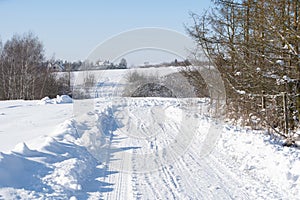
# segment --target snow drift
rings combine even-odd
[[[73,103],[73,99],[67,95],[57,95],[57,97],[53,99],[48,98],[50,97],[45,97],[38,102],[38,104],[62,104]]]

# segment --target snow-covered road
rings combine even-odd
[[[113,191],[101,194],[104,199],[296,199],[299,191],[299,186],[295,185],[291,188],[284,188],[281,182],[272,181],[277,176],[287,176],[278,174],[268,177],[258,178],[265,175],[261,169],[257,175],[250,172],[256,168],[264,169],[260,160],[249,168],[245,169],[236,162],[239,157],[232,157],[228,147],[224,149],[223,143],[228,143],[230,139],[238,140],[230,137],[222,138],[221,133],[218,143],[209,143],[215,146],[210,154],[204,154],[203,149],[211,127],[214,123],[207,118],[180,107],[180,102],[168,99],[136,99],[110,112],[117,123],[111,126],[113,133],[109,141],[109,151],[106,160],[103,164],[107,170],[113,173],[100,180],[114,185]],[[188,145],[181,148],[182,141],[178,141],[175,147],[185,151],[180,154],[166,150],[173,140],[178,139],[177,135],[182,136],[182,125],[189,125],[189,131],[194,131]],[[252,155],[252,159],[259,159],[261,152],[257,155]],[[233,151],[239,151],[235,146],[231,146]],[[252,142],[252,138],[245,143]],[[299,163],[295,162],[294,167]],[[267,166],[265,170],[272,166]]]
[[[140,199],[300,199],[300,153],[298,149],[283,147],[280,142],[268,134],[219,123],[210,117],[208,99],[142,98],[114,98],[103,95],[102,99],[78,100],[73,104],[40,104],[36,101],[8,101],[0,102],[0,199]],[[107,80],[118,83],[118,78]]]
[[[94,104],[95,110],[83,114],[72,120],[68,120],[56,127],[51,134],[41,136],[19,144],[9,153],[0,153],[0,199],[135,199],[299,199],[299,170],[300,166],[299,151],[291,148],[287,148],[274,143],[270,136],[257,134],[253,132],[223,125],[216,141],[207,140],[212,126],[219,128],[217,123],[206,116],[190,110],[186,100],[151,98],[137,99],[123,99],[117,104],[112,105],[110,99],[98,99]],[[38,105],[31,101],[30,105],[40,110],[58,112],[52,106],[69,109],[69,105]],[[207,105],[205,100],[198,99],[192,104],[199,109],[205,110]],[[17,114],[27,110],[28,102],[23,105],[15,108]],[[6,106],[5,113],[13,108]],[[6,137],[0,136],[4,142]],[[3,118],[1,122],[8,122]],[[207,147],[207,143],[214,148]]]

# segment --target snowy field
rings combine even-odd
[[[140,199],[300,199],[300,153],[298,149],[284,147],[269,135],[220,123],[208,117],[207,113],[209,108],[207,99],[143,98],[124,98],[102,97],[91,100],[77,100],[73,103],[58,98],[54,100],[44,99],[40,101],[4,101],[0,103],[0,199]],[[114,84],[123,80],[126,70],[108,71],[101,81],[106,87],[101,89],[101,97],[112,90]]]

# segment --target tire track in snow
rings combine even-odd
[[[144,195],[151,192],[153,198],[154,197],[160,199],[166,199],[164,198],[174,199],[178,198],[182,192],[179,187],[179,183],[181,180],[185,180],[185,183],[189,183],[186,178],[177,178],[181,177],[171,172],[168,165],[161,166],[160,162],[156,160],[156,164],[162,168],[157,171],[150,173],[146,173],[142,176],[139,174],[133,172],[134,183],[133,188],[137,189],[137,197]],[[141,124],[141,118],[137,117],[137,115],[130,113],[129,117],[127,121],[126,127],[135,127],[131,125],[132,122],[138,123],[139,131],[143,132],[147,131]],[[149,121],[153,123],[158,123],[157,118],[157,112],[160,111],[157,108],[153,109],[147,109],[146,112],[148,116],[150,111],[150,117]],[[173,128],[177,130],[181,127],[174,122],[169,120],[168,124],[164,124],[164,126],[158,126],[164,132],[166,127]],[[134,167],[136,165],[135,154],[133,154],[132,162]],[[140,116],[145,116],[145,111],[138,110],[137,112],[141,111],[142,115]],[[165,144],[163,140],[160,145],[164,146]],[[146,135],[148,133],[142,133],[142,135]],[[191,184],[187,187],[193,187]],[[160,185],[160,188],[157,188],[157,185]],[[174,162],[177,158],[173,158]],[[178,166],[179,169],[183,166]],[[134,172],[137,169],[133,169]]]
[[[155,198],[164,199],[169,197],[169,199],[176,199],[181,195],[179,194],[183,191],[180,188],[181,183],[179,183],[181,180],[186,178],[178,178],[179,176],[171,172],[169,168],[173,167],[168,165],[163,165],[156,160],[157,167],[158,165],[162,166],[158,170],[158,171],[146,173],[144,175],[144,182],[147,184],[143,184],[147,185],[147,189],[143,188],[144,189],[142,193],[149,193],[149,189],[155,196],[158,192],[160,197],[156,196],[155,197]],[[172,127],[176,127],[176,129],[180,129],[179,128],[176,124],[164,124],[164,126],[160,126],[161,129],[166,129],[164,128],[168,126]],[[151,120],[155,121],[156,119],[154,112],[155,111],[151,109],[152,116]],[[159,189],[155,188],[155,185],[159,185],[161,186]],[[137,185],[142,185],[142,181]],[[177,158],[173,158],[174,162]],[[192,185],[189,186],[192,187]],[[181,167],[180,165],[179,168]]]
[[[136,166],[137,166],[137,162],[136,157],[138,152],[136,151],[138,150],[133,150],[132,161],[133,171],[133,175],[135,179],[133,182],[134,186],[134,187],[136,190],[137,199],[143,199],[143,196],[146,194],[156,199],[165,199],[165,197],[161,192],[160,190],[156,190],[158,189],[153,186],[158,184],[162,186],[162,185],[157,182],[156,180],[152,180],[149,175],[150,173],[150,176],[153,172],[151,173],[152,172],[146,173],[148,172],[142,173],[138,173]],[[139,122],[139,127],[142,127],[141,131],[145,132],[148,130],[141,126],[141,119],[134,119]],[[152,117],[151,121],[154,120],[155,120],[151,114],[150,116]],[[134,120],[129,120],[130,123],[130,121],[132,122]],[[142,133],[143,135],[146,133]],[[147,111],[150,112],[152,111]],[[132,115],[135,116],[137,115]]]
[[[150,187],[153,190],[151,191],[155,190],[151,183],[152,182],[154,182],[162,186],[160,190],[164,191],[164,197],[169,197],[170,195],[172,199],[176,199],[176,197],[178,197],[180,193],[180,191],[178,191],[179,186],[178,188],[179,183],[176,183],[176,175],[169,170],[169,166],[163,166],[161,170],[158,171],[158,176],[156,176],[160,178],[152,178],[152,181],[149,181],[149,176],[147,175],[144,177],[147,183]],[[193,175],[190,171],[190,168],[194,168],[193,167],[198,168],[201,166],[197,161],[195,165],[195,166],[192,167],[187,164],[185,163],[180,164],[177,161],[172,164],[175,166],[179,166],[176,168],[181,169],[182,169],[182,166],[186,166],[185,171],[181,170],[179,170],[179,174],[185,174],[184,178],[185,177],[187,177],[185,172],[188,172],[190,177],[193,177]],[[225,194],[222,195],[226,197],[232,198],[231,194],[227,191],[229,189],[225,188],[224,189]],[[188,181],[186,179],[184,184],[190,185],[186,188],[191,188],[193,184],[189,183],[192,181]],[[197,189],[196,188],[197,195],[202,196],[201,193],[204,192]],[[210,177],[207,175],[205,180],[209,180]],[[222,180],[219,176],[219,183],[223,181]],[[208,169],[202,167],[203,171],[207,170]],[[198,184],[200,182],[194,182],[194,184]],[[236,182],[236,180],[235,179],[232,183]],[[189,197],[192,198],[193,194]],[[210,191],[211,194],[214,191]],[[193,160],[196,160],[194,157]],[[197,159],[201,159],[200,157]],[[245,193],[244,196],[246,196]]]
[[[201,149],[198,144],[203,136],[198,133],[196,135],[198,141],[194,141],[182,156],[177,157],[176,153],[168,155],[173,162],[169,163],[161,163],[162,159],[167,157],[158,157],[155,161],[155,166],[159,166],[158,170],[146,173],[141,173],[141,164],[147,164],[140,160],[141,155],[145,155],[150,152],[158,152],[164,156],[162,149],[170,144],[169,140],[174,138],[174,134],[182,129],[189,130],[191,126],[185,118],[194,117],[188,110],[184,111],[183,125],[172,119],[168,119],[161,123],[161,115],[166,106],[155,102],[159,106],[154,108],[142,106],[138,107],[142,102],[138,102],[135,106],[129,105],[124,106],[120,111],[123,115],[124,130],[130,133],[125,136],[129,138],[119,142],[119,146],[128,147],[141,146],[141,149],[134,149],[131,153],[124,154],[118,158],[120,161],[118,167],[121,172],[113,175],[109,175],[109,183],[115,183],[114,190],[109,194],[107,199],[124,199],[124,197],[138,199],[252,199],[260,196],[255,189],[260,187],[267,188],[250,177],[243,178],[239,177],[241,175],[250,176],[243,173],[234,172],[223,163],[222,158],[226,158],[226,155],[220,155],[214,151],[208,156],[204,158],[201,154]],[[148,137],[157,134],[164,134],[163,136],[159,135],[158,140],[150,144],[150,139],[147,144]],[[248,189],[245,187],[249,182],[254,184],[253,188]],[[130,138],[136,135],[144,137],[140,141],[135,138]],[[124,173],[125,168],[131,170],[128,174]],[[150,127],[146,122],[157,125]],[[121,129],[119,136],[124,136]],[[275,189],[272,187],[267,189],[271,191]],[[128,192],[132,192],[132,196],[128,196]],[[269,197],[278,197],[276,194]],[[185,146],[179,146],[183,150]],[[131,185],[128,188],[125,184]],[[167,140],[161,139],[167,137]],[[178,143],[181,145],[185,143]]]
[[[160,190],[157,190],[154,185],[159,183],[154,181],[153,180],[149,175],[148,173],[133,173],[136,178],[133,180],[135,180],[133,184],[135,185],[136,198],[139,199],[149,199],[150,197],[154,199],[165,199],[164,195],[162,194]]]
[[[108,175],[108,182],[114,184],[114,188],[112,192],[106,193],[104,194],[107,194],[104,199],[109,199],[113,200],[118,199],[131,199],[129,196],[129,187],[128,183],[129,183],[128,179],[129,175],[126,171],[124,166],[130,164],[128,161],[128,154],[125,154],[122,152],[116,155],[116,152],[114,155],[115,159],[112,159],[112,155],[110,156],[110,160],[108,164],[108,170],[112,172],[113,172],[118,169],[120,170],[115,172],[117,173]],[[114,147],[112,147],[112,142],[116,139],[115,136],[113,136],[110,143],[111,147],[109,148],[113,151]]]
[[[201,177],[209,183],[208,185],[202,182],[201,184],[205,184],[209,192],[212,196],[212,199],[221,197],[225,199],[237,199],[235,198],[244,199],[248,199],[248,193],[242,189],[243,183],[237,178],[233,176],[235,174],[228,174],[228,170],[223,168],[223,166],[219,163],[211,163],[211,158],[214,157],[210,154],[204,158],[201,154],[201,149],[194,144],[190,146],[188,153],[184,156],[182,160],[185,167],[186,165],[186,170],[190,171],[194,178]],[[239,196],[233,196],[237,194]],[[235,187],[238,186],[238,188]],[[234,192],[234,194],[231,193]]]
[[[262,198],[262,199],[266,196],[267,196],[271,199],[285,199],[282,194],[278,193],[278,191],[282,191],[282,189],[280,190],[274,185],[270,182],[269,181],[267,185],[259,179],[259,178],[248,173],[246,173],[237,168],[233,166],[229,166],[229,163],[220,160],[224,160],[224,157],[228,159],[225,161],[233,162],[228,160],[229,158],[217,152],[211,156],[209,160],[212,164],[210,165],[214,165],[217,164],[221,167],[218,168],[223,170],[230,174],[230,176],[242,179],[245,183],[243,187],[244,189],[245,187],[249,194],[250,193],[257,198]],[[288,191],[285,195],[287,197],[288,195]],[[285,198],[288,199],[293,197],[288,197],[290,198]],[[220,157],[222,155],[223,159]],[[234,169],[235,173],[233,171]]]

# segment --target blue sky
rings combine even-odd
[[[46,56],[48,58],[55,54],[55,58],[66,59],[72,61],[85,59],[91,51],[99,44],[112,36],[125,31],[137,28],[146,27],[156,27],[167,28],[185,34],[184,23],[191,23],[189,16],[190,11],[198,13],[202,13],[204,9],[209,7],[211,0],[154,0],[150,1],[136,0],[106,0],[40,0],[0,0],[0,36],[3,42],[10,38],[15,33],[21,34],[30,31],[37,35],[44,45]]]

